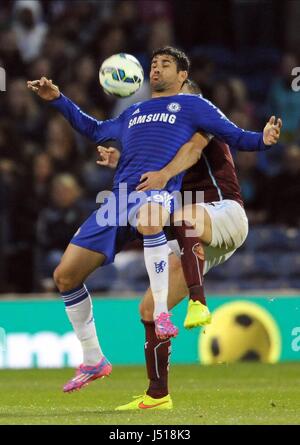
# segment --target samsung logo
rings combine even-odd
[[[176,116],[175,114],[163,113],[156,113],[152,114],[144,115],[137,116],[132,119],[131,118],[128,125],[128,129],[135,125],[147,123],[152,122],[164,122],[172,124],[174,124],[176,120]]]

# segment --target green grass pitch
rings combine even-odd
[[[146,384],[145,369],[141,366],[123,367],[115,365],[112,375],[108,378],[96,381],[80,391],[72,394],[63,394],[60,387],[72,376],[73,370],[69,369],[57,370],[0,370],[0,424],[85,424],[142,425],[151,424],[155,425],[172,424],[184,425],[199,424],[299,424],[300,392],[300,363],[285,363],[274,365],[268,365],[243,363],[234,365],[201,366],[197,365],[175,365],[171,367],[170,380],[170,388],[174,404],[173,411],[114,412],[117,405],[129,402],[132,396],[142,394]]]

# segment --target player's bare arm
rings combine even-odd
[[[43,99],[49,101],[59,98],[60,95],[60,91],[57,85],[53,84],[52,80],[45,77],[40,78],[39,80],[27,81],[27,87],[36,94]]]
[[[187,170],[200,159],[202,152],[209,142],[209,138],[205,133],[196,132],[193,136],[187,143],[182,146],[170,163],[162,169],[158,171],[146,172],[141,176],[140,183],[135,190],[143,191],[159,189],[163,189],[171,178]]]

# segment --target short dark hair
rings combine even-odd
[[[192,94],[202,94],[202,92],[198,84],[193,80],[188,78],[184,83],[183,85],[186,85],[191,93]]]
[[[153,52],[152,56],[152,60],[154,59],[153,58],[159,55],[167,55],[171,56],[175,59],[177,67],[177,71],[185,71],[189,72],[190,66],[190,61],[187,55],[182,51],[176,48],[170,46],[166,46],[158,49]]]

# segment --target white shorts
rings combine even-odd
[[[225,200],[208,203],[204,203],[196,204],[204,207],[210,216],[212,227],[212,240],[210,245],[204,245],[205,260],[204,273],[205,274],[213,267],[222,263],[232,256],[236,249],[240,247],[246,239],[248,232],[248,220],[245,212],[242,206],[237,201],[225,199]],[[172,240],[167,243],[171,252],[175,253],[180,259],[180,249],[177,240]]]

